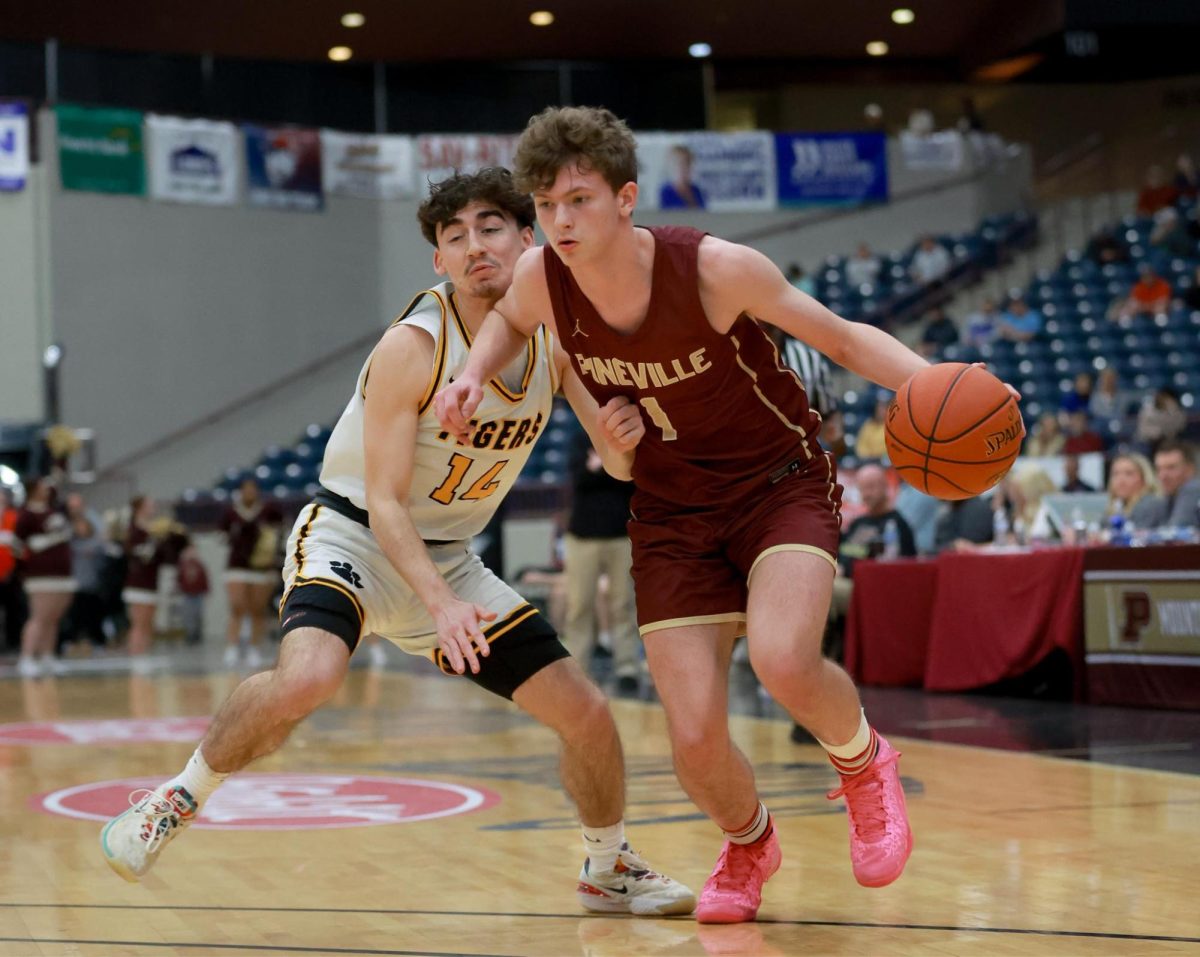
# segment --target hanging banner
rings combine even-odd
[[[20,191],[24,189],[29,170],[29,126],[28,109],[26,103],[0,102],[0,191]]]
[[[319,212],[323,207],[320,147],[320,134],[316,129],[268,128],[246,124],[243,128],[246,145],[248,200],[251,206]]]
[[[639,207],[645,209],[703,209],[716,212],[759,211],[774,209],[776,202],[776,187],[774,147],[771,133],[752,131],[740,133],[722,133],[706,132],[637,134],[639,169]]]
[[[151,196],[159,200],[208,205],[233,205],[238,199],[238,172],[239,164],[237,130],[233,123],[149,115],[146,120]]]
[[[142,136],[143,114],[139,111],[105,108],[90,108],[60,103],[56,108],[61,185],[66,189],[140,195],[145,194],[145,175]]]
[[[321,131],[322,178],[326,193],[373,199],[393,199],[408,198],[414,196],[414,144],[411,137],[395,135],[366,135],[340,132],[326,129]]]
[[[447,178],[456,172],[473,173],[485,167],[502,167],[510,170],[518,135],[458,134],[445,135],[429,134],[416,137],[416,158],[417,192],[423,196],[428,194],[428,184]]]
[[[780,206],[853,204],[867,202],[882,202],[888,200],[888,177],[885,135],[880,132],[861,133],[782,133],[775,136],[778,176],[778,197]]]

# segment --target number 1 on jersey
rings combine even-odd
[[[677,433],[665,411],[664,411],[655,397],[642,397],[639,402],[647,411],[654,424],[659,427],[663,434],[663,441],[674,441],[677,437]]]

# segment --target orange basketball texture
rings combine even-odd
[[[998,378],[980,367],[959,363],[941,363],[922,369],[901,386],[886,412],[885,444],[892,464],[900,476],[919,490],[943,500],[967,499],[986,491],[1001,481],[1018,455],[1025,432],[1017,401]]]

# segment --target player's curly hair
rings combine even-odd
[[[420,206],[417,213],[423,235],[431,245],[437,247],[437,231],[439,226],[444,227],[465,207],[473,202],[493,204],[505,214],[512,217],[520,228],[532,228],[535,218],[533,203],[528,193],[516,190],[510,171],[501,167],[486,167],[473,174],[458,173],[430,185],[430,195]]]
[[[628,183],[637,181],[636,141],[627,124],[605,107],[550,107],[531,118],[518,142],[514,158],[514,180],[517,188],[529,192],[550,187],[562,166],[576,161],[582,171],[598,171],[615,192]]]

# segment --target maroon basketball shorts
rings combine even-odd
[[[840,530],[841,488],[827,457],[821,457],[802,472],[787,475],[775,484],[764,484],[746,494],[745,502],[712,510],[685,510],[639,492],[628,527],[633,549],[633,566],[639,630],[644,635],[670,627],[745,621],[749,579],[756,562],[775,551],[803,551],[820,555],[836,567]]]

